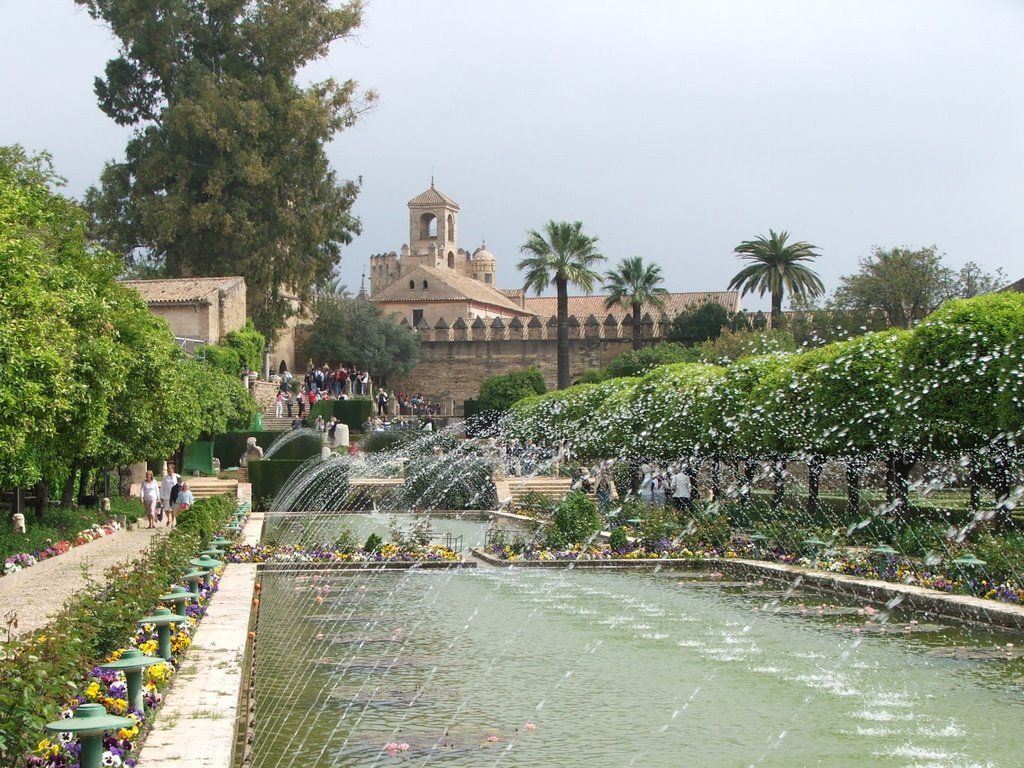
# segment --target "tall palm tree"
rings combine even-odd
[[[525,273],[524,290],[534,289],[539,296],[553,281],[557,294],[557,376],[558,390],[569,386],[568,300],[567,286],[571,282],[590,294],[601,276],[590,267],[605,258],[596,248],[597,237],[584,234],[582,222],[555,221],[550,219],[542,232],[529,229],[527,242],[521,247],[521,252],[529,255],[518,263],[517,268]]]
[[[768,237],[760,236],[756,239],[740,243],[734,250],[740,258],[754,262],[735,275],[729,285],[729,289],[741,289],[743,295],[757,290],[761,297],[768,291],[771,295],[771,312],[768,327],[775,328],[781,312],[783,292],[787,291],[794,297],[811,299],[824,294],[824,287],[818,273],[797,262],[812,261],[820,255],[814,251],[816,247],[803,241],[787,244],[789,233],[784,231],[777,233],[770,229]]]
[[[663,282],[661,267],[655,264],[645,265],[641,257],[623,258],[617,268],[607,271],[604,277],[604,290],[610,294],[605,301],[605,308],[609,309],[617,305],[631,309],[633,321],[632,335],[632,349],[639,349],[641,345],[641,310],[644,305],[662,311],[666,308],[664,298],[669,292],[659,284]]]

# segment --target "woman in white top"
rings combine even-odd
[[[166,472],[161,481],[160,490],[161,507],[165,515],[169,517],[172,513],[172,506],[171,499],[174,486],[179,485],[181,481],[180,475],[175,472],[175,465],[172,463],[168,463]]]
[[[155,479],[153,471],[147,471],[145,480],[141,485],[140,493],[148,523],[148,528],[154,528],[156,524],[156,504],[160,497],[160,487]]]

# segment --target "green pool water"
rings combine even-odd
[[[257,642],[255,735],[252,766],[694,766],[705,768],[824,766],[893,766],[922,768],[1018,766],[1024,763],[1024,662],[1016,658],[1022,638],[895,611],[887,618],[826,595],[730,581],[722,575],[665,571],[479,570],[331,574],[265,573]]]

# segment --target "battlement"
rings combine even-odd
[[[541,341],[557,339],[557,316],[535,316],[528,319],[519,318],[505,319],[498,317],[492,319],[459,317],[449,324],[443,317],[432,327],[423,320],[414,328],[407,321],[403,319],[402,326],[417,334],[422,342],[451,342],[460,341],[483,342],[508,341]],[[569,340],[633,340],[633,318],[631,314],[623,315],[608,314],[603,320],[591,315],[582,320],[572,314],[568,319]],[[648,312],[641,319],[641,340],[652,341],[663,338],[671,323],[666,315],[653,316]]]

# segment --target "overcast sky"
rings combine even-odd
[[[938,246],[954,267],[972,259],[1015,280],[1024,274],[1017,250],[1024,241],[1024,2],[1017,0],[639,0],[628,3],[584,0],[372,0],[357,40],[336,43],[330,56],[306,73],[310,78],[353,78],[379,93],[379,103],[355,128],[340,134],[327,150],[340,177],[364,179],[356,209],[365,231],[345,252],[341,275],[354,290],[371,253],[396,250],[408,239],[407,202],[431,183],[461,204],[460,245],[472,251],[484,237],[497,259],[500,287],[522,285],[516,266],[527,228],[540,228],[549,219],[581,219],[612,263],[636,254],[662,265],[669,291],[722,290],[741,266],[732,248],[773,228],[820,247],[818,270],[830,292],[874,245]],[[75,197],[96,181],[104,161],[121,157],[128,133],[99,112],[91,86],[117,48],[109,33],[68,0],[0,0],[0,105],[0,143],[50,151]],[[768,306],[754,297],[744,306]]]

